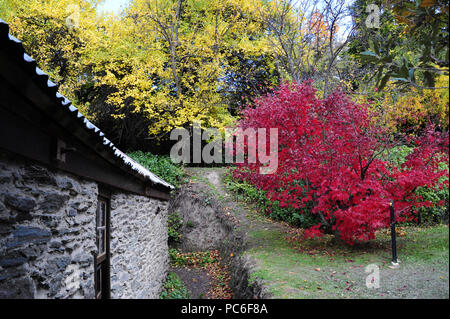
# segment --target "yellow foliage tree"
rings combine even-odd
[[[23,42],[26,52],[36,60],[39,67],[49,74],[50,78],[59,85],[59,90],[65,95],[76,103],[75,89],[84,81],[85,64],[83,58],[93,40],[96,30],[97,19],[95,10],[98,0],[29,0],[25,1],[17,0],[1,0],[0,5],[0,17],[10,25],[10,32]]]
[[[175,127],[186,125],[197,120],[204,126],[222,128],[232,123],[234,119],[230,114],[222,96],[222,90],[227,84],[226,77],[234,66],[228,62],[233,61],[236,52],[244,56],[258,56],[270,54],[262,25],[255,17],[259,1],[233,0],[132,0],[127,8],[119,15],[100,15],[95,11],[100,0],[0,0],[1,17],[10,24],[12,34],[23,41],[26,50],[60,87],[60,91],[69,98],[86,114],[92,114],[92,118],[101,117],[103,113],[125,122],[126,118],[141,119],[148,125],[149,136],[162,136]],[[101,111],[90,105],[93,94],[97,100],[103,98]],[[128,126],[133,125],[129,120]]]
[[[382,108],[387,124],[395,131],[399,130],[415,132],[419,131],[425,127],[428,123],[432,123],[440,127],[445,130],[448,130],[449,120],[449,93],[447,89],[425,89],[421,92],[414,88],[406,93],[396,96],[392,94],[387,94],[382,102]],[[445,75],[441,75],[437,80],[437,86],[442,87],[449,87],[449,77]]]
[[[376,121],[385,126],[393,133],[399,132],[416,134],[424,129],[430,123],[438,127],[438,129],[445,131],[449,129],[449,91],[446,89],[424,89],[420,91],[414,88],[406,92],[399,92],[392,82],[388,82],[384,91],[378,92],[376,90],[369,95],[366,94],[362,95],[356,94],[353,96],[355,101],[360,104],[367,104],[371,113],[371,118]],[[447,87],[449,84],[449,75],[442,75],[438,77],[436,84],[440,87]]]
[[[233,119],[230,115],[220,93],[224,77],[230,66],[225,63],[234,50],[239,50],[246,55],[260,55],[268,52],[261,26],[252,18],[254,7],[244,0],[207,1],[203,0],[133,0],[122,21],[113,21],[105,31],[105,41],[89,54],[99,81],[96,85],[108,85],[116,87],[116,91],[109,95],[108,101],[116,106],[119,110],[117,117],[124,116],[119,109],[125,109],[143,113],[150,120],[149,133],[154,136],[164,134],[177,127],[196,121],[207,127],[215,127],[222,128],[232,123]]]

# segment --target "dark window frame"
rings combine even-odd
[[[109,189],[103,185],[99,185],[99,190],[96,213],[95,232],[95,240],[98,252],[94,257],[94,279],[95,299],[110,299],[110,286],[111,288],[110,279],[110,219],[111,193]],[[103,237],[104,243],[104,251],[100,253],[99,246],[99,228],[104,226],[104,233]],[[105,206],[104,215],[104,225],[99,225],[100,220],[99,215],[100,217],[101,206],[104,202]]]

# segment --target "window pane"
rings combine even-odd
[[[107,202],[102,199],[99,199],[97,209],[97,217],[96,215],[97,223],[97,228],[96,232],[97,236],[97,244],[98,252],[100,255],[106,252],[106,216],[108,207],[107,206]]]
[[[101,205],[101,213],[102,211],[100,218],[101,216],[101,221],[100,225],[102,226],[106,225],[106,202],[103,202],[102,200]]]
[[[106,249],[106,229],[105,227],[102,231],[103,241],[103,250],[105,253]]]
[[[102,275],[101,266],[98,266],[96,270],[96,275],[97,279],[96,284],[96,290],[98,293],[101,289],[101,285]]]
[[[104,252],[105,250],[104,239],[105,241],[104,230],[100,229],[99,228],[97,232],[98,234],[98,248],[99,254],[105,253]]]
[[[105,224],[106,205],[105,202],[101,201],[99,203],[99,208],[97,214],[97,225],[98,227],[106,225]]]

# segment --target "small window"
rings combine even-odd
[[[110,272],[109,267],[110,259],[109,242],[110,220],[110,199],[108,194],[103,191],[98,198],[98,202],[96,216],[96,241],[98,253],[95,257],[94,263],[95,295],[96,299],[102,299],[109,298],[110,292]]]
[[[97,214],[97,244],[98,252],[99,256],[105,253],[106,253],[106,241],[107,237],[106,234],[107,230],[106,223],[107,207],[107,203],[105,199],[99,198],[99,202]]]

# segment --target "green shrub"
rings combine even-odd
[[[179,186],[181,182],[184,175],[182,168],[178,165],[174,164],[171,160],[169,156],[163,155],[156,155],[149,153],[145,153],[141,151],[134,152],[128,153],[129,156],[143,166],[167,182],[175,186]]]
[[[250,201],[255,204],[260,210],[274,220],[280,220],[285,221],[292,225],[301,227],[308,228],[316,224],[320,221],[318,216],[309,213],[309,207],[307,212],[302,212],[301,209],[295,209],[291,207],[281,207],[278,201],[271,202],[266,196],[266,192],[258,189],[254,186],[246,182],[235,180],[228,174],[225,179],[227,189],[232,192],[241,200],[246,201]]]
[[[439,223],[448,218],[449,192],[448,188],[444,186],[445,181],[448,181],[448,177],[443,176],[439,181],[438,184],[433,187],[421,187],[416,190],[416,194],[423,197],[424,200],[432,202],[436,206],[430,207],[420,207],[418,210],[418,215],[419,223],[429,225]],[[406,161],[406,157],[413,151],[413,148],[408,146],[403,145],[395,147],[384,153],[384,158],[398,166],[402,164]],[[439,165],[440,170],[448,170],[449,167],[447,162],[442,161]]]
[[[182,253],[177,249],[173,248],[169,248],[169,254],[170,264],[177,266],[179,266],[183,265],[186,261],[186,259]]]
[[[177,212],[174,212],[169,214],[168,219],[168,227],[169,243],[177,242],[181,239],[181,235],[178,231],[179,229],[182,225],[183,221]]]
[[[409,146],[405,145],[400,145],[402,146],[397,146],[385,151],[382,155],[381,158],[392,163],[397,167],[401,165],[406,161],[406,157],[413,152],[413,148]]]
[[[194,228],[195,226],[194,222],[191,221],[187,221],[186,223],[186,227],[190,228]]]
[[[433,224],[440,223],[446,220],[448,221],[449,193],[449,189],[443,184],[447,181],[448,183],[448,177],[444,176],[439,181],[438,185],[435,185],[435,187],[423,187],[418,189],[416,193],[425,199],[437,205],[430,207],[422,207],[418,209],[419,215],[419,222],[422,224]],[[449,170],[449,165],[445,162],[441,162],[439,166],[440,170]],[[440,205],[437,203],[441,203]]]
[[[420,224],[433,224],[440,223],[446,219],[448,219],[449,190],[444,188],[443,189],[433,188],[424,187],[417,190],[417,194],[423,197],[424,199],[438,205],[431,207],[420,207],[418,210],[419,215],[418,216]],[[436,204],[442,201],[446,204],[443,205]]]
[[[189,299],[190,297],[189,291],[188,291],[186,287],[180,279],[175,273],[171,272],[168,275],[164,284],[164,288],[160,295],[161,300],[162,299]]]

